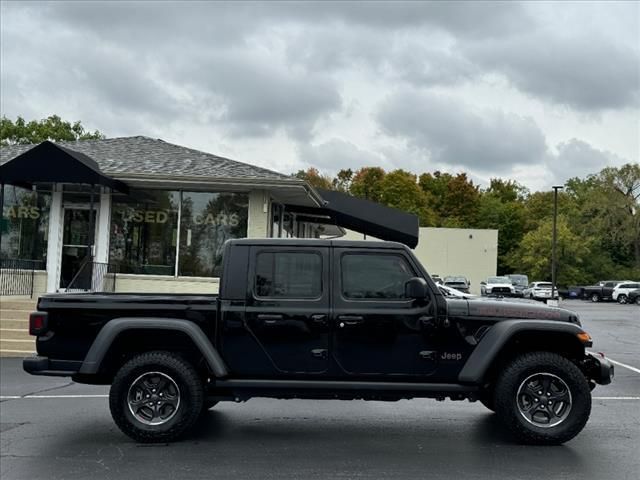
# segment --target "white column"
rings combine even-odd
[[[107,263],[109,258],[110,223],[111,213],[111,194],[106,187],[101,192],[98,213],[95,247],[95,254],[94,258],[96,262],[103,263]]]
[[[264,190],[254,190],[249,193],[248,221],[247,234],[247,238],[265,238],[268,236],[269,220],[269,193]]]
[[[53,189],[50,208],[47,250],[47,292],[56,292],[59,286],[60,272],[62,253],[63,215],[62,198],[62,185],[55,184]]]

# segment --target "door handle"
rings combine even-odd
[[[311,315],[311,319],[314,324],[324,326],[322,325],[326,325],[327,321],[327,316],[324,314],[313,314],[315,315]]]
[[[357,315],[338,315],[339,324],[340,328],[344,328],[346,326],[353,326],[364,323],[364,317]]]
[[[279,314],[257,314],[257,319],[262,321],[264,324],[268,325],[272,325],[278,322],[279,321],[283,320],[283,315]]]

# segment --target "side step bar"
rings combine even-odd
[[[222,388],[263,389],[294,389],[352,391],[372,390],[379,391],[411,391],[456,393],[473,392],[477,391],[479,387],[456,384],[430,383],[385,382],[341,381],[299,380],[274,380],[252,379],[232,379],[230,380],[215,380],[215,387]]]

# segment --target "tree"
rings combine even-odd
[[[417,215],[419,218],[421,226],[431,226],[434,224],[435,216],[428,205],[428,196],[420,187],[417,183],[416,175],[406,171],[399,169],[386,174],[380,183],[380,202],[390,207],[399,209]]]
[[[553,224],[552,219],[545,219],[536,229],[527,233],[523,238],[518,248],[509,255],[508,262],[515,271],[526,273],[532,278],[539,280],[551,280],[552,228]],[[577,284],[584,284],[590,280],[584,273],[584,265],[590,255],[590,243],[573,232],[569,227],[567,220],[564,216],[559,216],[557,223],[557,250],[558,254],[557,269],[557,283],[565,286]]]
[[[350,187],[350,193],[355,196],[378,202],[381,202],[381,183],[386,174],[382,168],[378,167],[364,167],[357,171],[353,177]]]
[[[479,201],[477,228],[498,229],[498,274],[515,273],[507,260],[510,253],[518,248],[525,232],[525,208],[522,202],[516,201],[505,201],[504,192],[489,189],[489,191],[483,193]],[[513,198],[510,194],[506,198]]]
[[[611,238],[629,245],[634,259],[635,268],[640,269],[640,164],[626,164],[618,168],[610,167],[604,169],[596,176],[603,188],[600,197],[604,204],[600,210],[603,211],[606,230]]]
[[[344,193],[349,193],[354,174],[354,172],[350,169],[341,169],[336,176],[332,181],[332,185],[333,189],[340,191]]]
[[[424,173],[419,178],[419,184],[421,188],[433,201],[433,206],[436,217],[436,226],[444,227],[467,228],[473,227],[477,220],[478,204],[480,196],[479,188],[467,177],[466,173],[460,173],[454,176],[450,174],[437,171],[432,174]]]
[[[294,176],[303,180],[307,181],[311,186],[315,188],[328,189],[332,189],[332,180],[329,176],[322,174],[314,167],[311,167],[306,170],[299,170]]]
[[[5,146],[19,144],[36,144],[48,140],[55,142],[100,139],[106,138],[102,133],[97,130],[93,132],[87,132],[79,120],[72,124],[72,123],[62,120],[58,115],[52,115],[45,119],[26,122],[22,117],[18,116],[15,122],[4,116],[0,119],[0,145]]]
[[[528,197],[529,193],[527,188],[515,181],[511,180],[506,181],[498,178],[492,178],[490,181],[490,186],[486,191],[504,202],[524,201]]]

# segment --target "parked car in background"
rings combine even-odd
[[[627,299],[627,303],[631,304],[634,303],[638,305],[640,305],[640,289],[639,289],[629,292]]]
[[[433,280],[436,284],[441,284],[443,283],[442,278],[437,274],[435,274],[431,276]]]
[[[536,300],[544,300],[552,298],[552,283],[548,282],[532,282],[523,292],[524,297]],[[556,290],[555,298],[559,297],[558,296],[558,292]]]
[[[444,285],[465,293],[470,293],[470,282],[466,277],[462,276],[448,276],[444,278]]]
[[[442,294],[447,298],[471,299],[477,297],[469,293],[466,293],[451,287],[439,283],[438,287]]]
[[[615,287],[623,283],[634,283],[629,280],[616,280],[614,281],[600,281],[597,285],[584,287],[583,292],[584,298],[588,298],[593,302],[597,302],[611,300],[612,298]]]
[[[627,303],[629,294],[630,292],[635,290],[640,289],[640,283],[636,282],[630,283],[622,283],[616,286],[613,291],[612,295],[612,299],[617,302],[621,304]]]
[[[515,288],[508,277],[504,276],[495,276],[493,277],[488,277],[487,281],[481,283],[481,295],[493,295],[514,296],[516,291]]]
[[[528,288],[529,284],[529,280],[527,275],[521,274],[510,274],[506,276],[511,280],[511,281],[515,289],[517,294],[524,296],[524,290]]]

